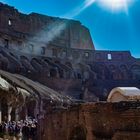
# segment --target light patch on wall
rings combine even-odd
[[[110,54],[107,55],[108,60],[112,60],[112,55]]]
[[[8,21],[8,25],[11,26],[12,24],[12,20],[10,18]]]

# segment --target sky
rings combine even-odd
[[[122,7],[114,10],[113,10],[112,6],[111,8],[107,7],[107,4],[102,4],[96,1],[106,1],[104,0],[0,0],[0,1],[15,7],[20,11],[28,14],[32,12],[34,12],[51,16],[59,17],[63,17],[71,19],[79,20],[82,24],[89,28],[92,38],[93,42],[95,46],[96,50],[127,50],[131,51],[132,55],[135,57],[140,58],[140,0],[132,0],[130,1],[134,1],[126,8]],[[112,1],[110,0],[105,0],[108,1]],[[121,0],[121,1],[125,1],[126,0]]]

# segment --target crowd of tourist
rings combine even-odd
[[[38,124],[36,120],[34,119],[30,119],[25,121],[22,120],[17,122],[13,121],[8,122],[8,123],[4,122],[3,121],[0,125],[0,138],[4,140],[37,140],[37,132]]]

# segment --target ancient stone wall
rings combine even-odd
[[[79,54],[79,56],[76,55],[76,61],[73,59],[63,58],[46,57],[35,55],[30,55],[17,51],[9,50],[11,49],[0,48],[0,59],[1,57],[0,69],[8,71],[12,73],[17,73],[25,76],[35,81],[37,81],[63,94],[72,96],[78,99],[85,99],[90,102],[92,96],[94,102],[97,96],[101,100],[106,100],[107,96],[112,89],[119,86],[122,87],[132,86],[140,88],[140,63],[139,59],[133,58],[129,52],[124,52],[98,51],[94,51],[89,53],[91,57],[84,57],[85,51],[81,49],[81,52],[76,49],[71,49],[71,51],[77,51]],[[117,61],[116,55],[120,54],[125,58]],[[96,55],[98,55],[101,54],[100,60],[96,59]],[[109,53],[111,55],[111,59],[109,61],[107,57]],[[70,54],[74,57],[74,53]],[[127,60],[126,58],[127,55]]]
[[[140,122],[139,118],[140,116],[139,109],[138,109],[140,104],[138,102],[132,103],[127,103],[122,103],[113,104],[105,103],[100,103],[80,105],[73,107],[72,107],[67,110],[58,110],[53,112],[46,115],[43,121],[44,122],[41,127],[43,129],[41,130],[42,134],[41,140],[55,140],[57,137],[57,140],[98,140],[96,139],[105,140],[120,140],[120,138],[126,138],[131,137],[128,139],[132,139],[139,140],[140,134],[139,136],[140,128]],[[135,135],[134,134],[134,133],[138,135],[137,136]],[[132,133],[133,135],[129,135]]]
[[[88,29],[84,26],[78,21],[63,19],[42,15],[35,13],[28,14],[28,15],[21,13],[16,9],[7,5],[0,3],[0,44],[5,47],[14,49],[29,53],[36,54],[40,55],[59,56],[61,49],[64,54],[67,53],[67,49],[72,48],[82,49],[89,50],[94,50],[94,46]]]
[[[94,98],[92,101],[98,98],[101,100],[105,100],[110,91],[114,88],[120,86],[134,86],[140,88],[140,60],[133,57],[129,51],[104,51],[94,50],[94,46],[88,29],[84,26],[78,21],[64,19],[42,15],[36,13],[32,13],[28,15],[19,12],[14,8],[4,4],[0,3],[0,69],[8,71],[12,73],[17,73],[44,84],[52,88],[61,93],[69,95],[78,99],[85,99],[89,101],[91,97]]]

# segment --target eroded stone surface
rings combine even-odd
[[[71,96],[76,99],[81,99],[87,101],[91,101],[106,100],[107,97],[110,91],[115,87],[121,86],[126,87],[131,86],[140,88],[140,60],[132,57],[129,51],[101,51],[95,50],[89,31],[89,30],[78,21],[64,19],[42,15],[36,13],[32,13],[28,15],[21,13],[13,7],[0,3],[0,62],[0,69],[8,71],[12,73],[17,73],[25,76],[35,81],[37,81],[57,91],[62,94]]]
[[[140,104],[139,102],[135,103],[137,102],[131,103],[131,102],[127,104],[118,103],[114,104],[110,103],[101,103],[78,105],[74,107],[72,107],[67,110],[61,110],[47,114],[43,121],[45,122],[44,125],[44,130],[42,130],[43,134],[41,138],[43,140],[53,140],[56,138],[59,140],[99,140],[97,139],[103,140],[103,139],[107,140],[112,139],[112,140],[129,139],[133,139],[137,140],[139,139],[140,123],[140,119],[139,121],[140,115],[139,110],[138,108]]]

